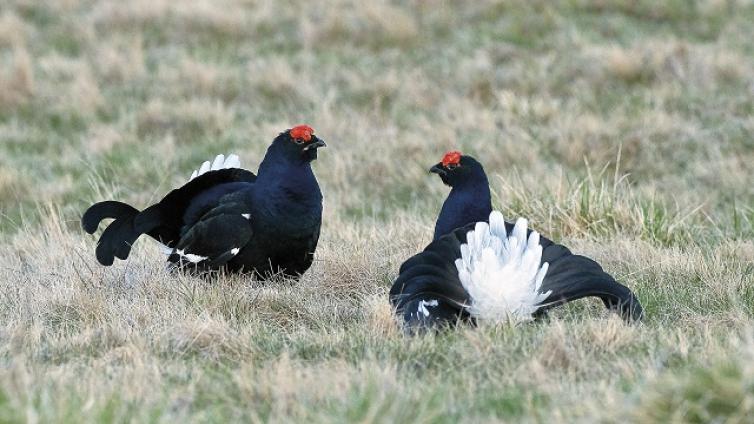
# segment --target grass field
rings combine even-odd
[[[376,1],[168,0],[3,0],[0,15],[0,422],[256,421],[349,422],[748,422],[754,412],[754,4],[749,0]],[[641,325],[626,325],[590,301],[574,303],[546,322],[406,337],[393,319],[386,294],[401,262],[427,245],[447,188],[426,170],[453,147],[480,158],[491,177],[496,204],[509,219],[524,215],[544,234],[598,260],[641,299],[647,316]],[[186,179],[201,162],[219,153],[235,152],[254,171],[276,133],[299,123],[311,124],[328,143],[314,166],[325,196],[325,217],[315,264],[300,282],[281,281],[266,285],[232,276],[212,284],[166,272],[155,244],[141,239],[129,260],[104,269],[94,259],[95,238],[82,233],[77,219],[93,201],[115,198],[143,208]]]

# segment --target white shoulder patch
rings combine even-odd
[[[230,253],[235,256],[236,255],[239,253],[240,249],[241,248],[234,248],[230,250]]]
[[[231,154],[226,157],[222,154],[216,156],[212,162],[208,161],[203,162],[199,169],[194,171],[188,181],[190,181],[201,175],[214,170],[233,168],[241,168],[240,158],[235,154]]]
[[[427,308],[428,307],[434,307],[438,306],[438,301],[437,299],[433,299],[428,301],[422,300],[420,300],[417,310],[417,313],[420,313],[427,317],[431,314]]]
[[[547,272],[548,263],[540,264],[542,255],[542,247],[539,243],[539,234],[533,230],[527,239],[527,220],[519,218],[509,236],[506,231],[505,222],[501,213],[494,210],[490,215],[489,224],[482,222],[477,223],[474,230],[467,232],[467,242],[461,245],[461,258],[456,260],[455,264],[462,284],[471,297],[471,303],[468,307],[469,313],[475,317],[495,321],[524,321],[529,320],[551,292],[540,293],[541,284]]]
[[[177,254],[183,259],[193,263],[198,263],[204,260],[208,259],[208,257],[189,253],[185,253],[185,250],[181,249],[177,249],[179,250],[176,250],[176,255]]]

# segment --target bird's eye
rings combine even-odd
[[[459,164],[448,164],[447,166],[448,170],[453,170],[459,166]]]
[[[293,139],[293,140],[295,144],[300,145],[304,144],[306,142],[303,139],[299,138],[298,138]]]

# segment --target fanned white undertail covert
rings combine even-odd
[[[230,168],[240,168],[241,166],[239,157],[235,154],[231,154],[226,157],[222,154],[216,156],[212,162],[208,161],[203,162],[200,168],[194,171],[188,181],[190,181],[201,175],[211,171]]]
[[[471,297],[471,304],[467,306],[469,313],[476,318],[493,321],[524,321],[532,319],[532,315],[551,292],[540,293],[541,286],[548,269],[548,262],[540,265],[542,254],[542,247],[539,243],[540,235],[534,230],[527,239],[527,220],[522,218],[518,219],[510,235],[507,234],[503,215],[498,211],[493,211],[489,218],[489,225],[484,222],[478,222],[473,231],[467,232],[467,243],[461,245],[461,258],[455,261],[461,283]]]
[[[208,161],[203,162],[199,169],[193,171],[189,179],[191,181],[199,176],[211,171],[222,169],[235,168],[240,168],[241,166],[239,157],[235,154],[231,154],[226,157],[221,153],[214,158],[212,162]],[[158,246],[160,250],[164,255],[168,256],[174,251],[170,247],[158,242]]]

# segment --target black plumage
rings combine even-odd
[[[452,324],[460,321],[475,322],[466,309],[472,301],[461,283],[454,260],[461,257],[460,248],[466,241],[467,233],[475,228],[476,223],[471,223],[449,233],[430,243],[423,251],[404,262],[390,292],[391,302],[408,326],[412,328]],[[608,309],[613,310],[629,321],[641,319],[643,311],[639,301],[631,291],[605,272],[598,263],[584,256],[572,254],[569,249],[542,236],[539,243],[543,248],[541,261],[549,263],[549,268],[541,286],[541,292],[552,291],[536,313],[542,316],[550,309],[568,302],[587,297],[598,297]],[[506,223],[507,232],[511,232],[514,224]],[[427,306],[436,302],[437,306]]]
[[[468,310],[472,300],[461,281],[456,263],[461,256],[461,245],[465,244],[468,232],[474,229],[478,222],[488,222],[492,209],[488,180],[481,164],[473,158],[456,151],[447,153],[441,162],[433,166],[430,171],[439,175],[444,183],[452,187],[451,192],[443,205],[435,226],[434,240],[423,251],[404,262],[390,292],[390,300],[409,328],[424,328],[464,321],[475,322]],[[599,297],[606,307],[617,312],[626,320],[640,320],[644,312],[639,302],[631,291],[605,272],[598,263],[584,256],[572,254],[569,249],[541,236],[538,243],[542,248],[541,264],[548,263],[549,267],[538,293],[550,293],[534,314],[538,316],[546,314],[547,310],[567,302],[587,297]],[[515,224],[505,222],[506,231],[510,234]],[[527,237],[533,232],[527,229]]]
[[[257,175],[240,168],[218,169],[201,174],[183,186],[170,192],[159,202],[141,211],[122,202],[106,201],[91,206],[82,216],[82,228],[89,233],[94,233],[102,219],[114,219],[101,235],[96,251],[97,260],[104,265],[112,265],[114,258],[126,259],[134,242],[143,233],[166,245],[170,251],[168,262],[197,271],[224,269],[231,272],[253,272],[262,279],[279,272],[288,276],[299,276],[310,267],[319,237],[322,209],[322,195],[310,163],[317,158],[316,150],[326,144],[307,126],[299,126],[281,133],[268,148]]]

